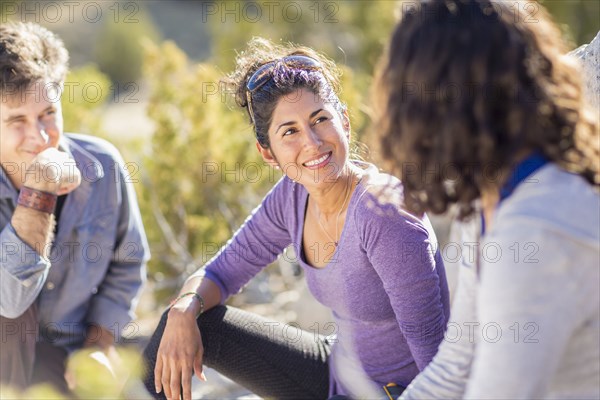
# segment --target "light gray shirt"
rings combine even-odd
[[[518,186],[511,196],[502,202],[494,216],[493,226],[484,236],[476,253],[480,264],[480,275],[476,270],[471,243],[478,239],[478,223],[464,227],[463,258],[456,295],[446,336],[433,360],[405,391],[401,399],[463,398],[524,399],[536,398],[567,399],[599,399],[600,392],[600,197],[597,191],[580,177],[569,173],[550,163],[533,174]]]

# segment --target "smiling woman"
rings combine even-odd
[[[339,74],[334,64],[309,48],[279,47],[257,38],[238,59],[238,68],[228,79],[235,89],[237,104],[247,110],[257,138],[256,147],[266,162],[285,174],[220,252],[187,280],[169,311],[165,313],[145,353],[147,368],[146,386],[160,398],[179,398],[182,389],[185,400],[191,397],[190,383],[192,371],[202,380],[202,364],[210,366],[265,398],[324,398],[338,394],[370,398],[385,394],[383,386],[393,381],[400,391],[430,362],[442,338],[448,315],[448,292],[444,268],[439,253],[435,251],[436,237],[426,216],[409,214],[401,206],[402,188],[398,180],[381,172],[373,165],[352,160],[349,151],[351,127],[346,109],[337,96]],[[294,248],[311,292],[317,300],[333,311],[337,337],[318,336],[247,313],[222,304],[290,245]]]

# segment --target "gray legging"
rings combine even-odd
[[[198,319],[204,350],[203,361],[205,365],[214,369],[258,395],[262,397],[282,399],[327,399],[329,386],[329,376],[327,360],[331,346],[323,336],[317,336],[313,333],[297,329],[291,326],[273,322],[251,313],[228,306],[218,306],[200,315]],[[144,352],[146,370],[144,382],[149,392],[160,399],[165,399],[164,392],[155,395],[154,384],[154,369],[156,357],[167,319],[166,311]]]

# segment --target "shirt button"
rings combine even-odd
[[[97,294],[98,290],[97,287],[93,287],[95,288],[92,288],[92,294]]]
[[[55,288],[55,284],[52,282],[48,282],[46,285],[47,290],[53,290]]]

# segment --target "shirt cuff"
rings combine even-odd
[[[220,303],[222,305],[224,305],[226,300],[229,296],[229,294],[224,284],[218,276],[218,275],[213,272],[214,271],[207,270],[206,269],[204,278],[210,279],[213,282],[219,287],[221,296]]]
[[[0,241],[1,245],[0,252],[0,258],[3,269],[15,278],[19,283],[25,287],[29,287],[38,282],[41,274],[50,268],[51,264],[49,260],[43,257],[34,249],[26,243],[19,237],[11,224],[8,224],[0,234]]]

